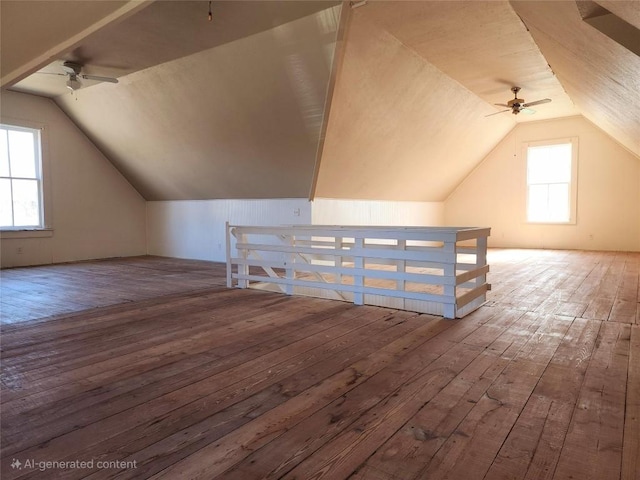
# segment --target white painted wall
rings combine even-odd
[[[155,201],[147,202],[147,224],[148,254],[155,255],[215,261],[226,261],[225,221],[237,225],[274,225],[309,224],[311,220],[311,203],[306,199],[217,200],[175,201]]]
[[[147,201],[147,225],[148,253],[154,255],[217,261],[225,261],[226,250],[225,222],[235,225],[281,225],[304,224],[361,225],[442,225],[444,208],[438,203],[317,199],[310,203],[306,198],[291,199],[217,200],[175,201]]]
[[[562,119],[519,124],[483,161],[445,201],[445,221],[447,225],[465,225],[488,226],[492,228],[489,246],[498,247],[640,251],[640,159],[583,117],[571,117]],[[574,136],[579,137],[577,196],[577,221],[575,225],[539,225],[526,223],[526,162],[522,148],[522,142],[546,140]]]
[[[50,185],[46,207],[49,208],[51,235],[44,237],[14,238],[17,234],[13,233],[2,234],[0,242],[0,261],[2,267],[57,263],[99,258],[141,255],[146,253],[145,222],[145,201],[103,155],[52,101],[46,98],[13,92],[2,91],[0,100],[2,121],[7,123],[16,120],[44,125],[47,144]]]
[[[312,215],[312,223],[319,225],[381,225],[404,226],[444,226],[444,202],[381,201],[373,200],[356,200],[317,198],[313,200]]]

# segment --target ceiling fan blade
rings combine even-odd
[[[542,99],[540,100],[527,103],[526,103],[521,106],[526,108],[526,107],[543,104],[548,103],[552,101],[551,99],[545,98],[547,99]]]
[[[491,116],[506,112],[511,111],[511,109],[507,109],[505,110],[504,110],[487,115],[484,116],[486,117]]]
[[[507,108],[511,108],[510,106],[506,104],[497,103],[493,105],[500,106]]]
[[[115,78],[98,76],[82,74],[81,78],[88,80],[92,80],[96,81],[112,83],[119,83],[119,80]]]
[[[34,73],[43,74],[54,75],[61,76],[65,76],[67,75],[63,73],[51,72],[50,72],[39,71]]]

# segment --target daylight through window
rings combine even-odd
[[[568,223],[573,220],[574,202],[573,187],[575,169],[572,142],[545,145],[531,146],[527,147],[527,220],[531,222],[552,223]]]
[[[5,229],[43,228],[42,199],[42,179],[40,134],[39,130],[35,129],[4,125],[0,125],[0,228]]]

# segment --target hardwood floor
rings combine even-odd
[[[149,257],[1,271],[2,333],[2,479],[140,479],[336,479],[389,480],[430,479],[555,479],[640,479],[640,253],[510,250],[490,250],[492,290],[487,305],[460,321],[407,312],[257,291],[224,289],[224,265]]]
[[[174,293],[226,285],[224,264],[155,257],[131,257],[133,258],[90,261],[77,263],[1,270],[0,285],[2,294],[0,298],[0,319],[3,323],[24,321],[100,307],[158,297]]]

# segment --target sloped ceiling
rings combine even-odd
[[[248,37],[128,75],[118,85],[104,84],[77,91],[77,99],[70,95],[58,96],[56,101],[114,163],[147,200],[183,199],[306,197],[311,184],[331,62],[338,12],[330,9]]]
[[[578,113],[519,18],[507,2],[373,2],[354,11],[350,22],[341,77],[334,98],[316,191],[321,197],[430,201],[443,201],[471,170],[506,134],[517,122],[574,115]],[[492,104],[506,102],[513,97],[509,88],[514,85],[523,87],[520,96],[530,101],[552,97],[553,103],[539,106],[535,115],[490,115],[503,109]]]
[[[16,0],[1,0],[0,5],[0,37],[3,47],[0,51],[0,61],[1,85],[5,86],[23,78],[39,68],[43,64],[73,48],[88,35],[119,19],[131,14],[147,6],[149,2],[138,1],[62,0],[32,1]]]
[[[519,86],[523,89],[518,96],[528,101],[546,98],[554,99],[552,103],[535,108],[537,114],[512,116],[515,121],[533,121],[579,114],[521,20],[508,2],[455,1],[451,2],[431,1],[396,1],[392,2],[373,2],[365,8],[358,9],[353,21],[368,20],[391,34],[406,46],[489,104],[504,103],[512,97],[510,86]]]
[[[640,57],[599,31],[583,20],[575,2],[542,2],[518,1],[513,3],[513,7],[529,28],[533,37],[569,95],[583,115],[635,154],[640,156]],[[640,23],[640,2],[602,2],[604,6],[636,26]],[[640,46],[640,32],[635,30],[635,44]]]
[[[76,62],[86,58],[99,65],[92,72],[103,75],[123,70],[119,84],[86,84],[72,96],[64,86],[66,78],[53,75],[34,75],[15,85],[13,90],[49,95],[71,117],[147,200],[307,197],[312,180],[340,11],[335,2],[214,2],[214,22],[207,22],[207,2],[157,2],[145,10],[144,15],[134,16],[89,38],[87,42],[70,54]],[[185,31],[189,31],[188,40],[181,41]],[[173,19],[168,28],[164,28],[167,19]]]
[[[319,197],[391,200],[443,201],[448,194],[492,147],[510,131],[514,124],[510,114],[485,117],[496,110],[411,50],[390,34],[370,23],[357,11],[352,19],[340,79],[334,95],[316,192]]]
[[[337,2],[307,1],[274,2],[214,1],[214,22],[206,22],[207,1],[158,1],[120,21],[102,27],[48,63],[38,56],[38,67],[55,73],[64,59],[85,63],[85,73],[120,77],[119,85],[86,83],[74,96],[65,93],[63,76],[34,74],[10,88],[53,98],[147,199],[262,198],[316,196],[347,198],[442,201],[516,123],[582,114],[638,156],[640,58],[582,20],[575,1],[530,2],[526,1],[370,1],[358,9],[345,8],[346,41],[336,43],[339,22]],[[519,97],[529,101],[550,97],[554,102],[537,106],[535,115],[492,114],[501,110],[493,104],[509,101],[513,85],[523,87]],[[640,23],[638,1],[601,1],[597,3],[637,28]],[[3,1],[3,48],[6,25],[24,25],[24,17],[7,20]],[[335,80],[330,112],[325,106],[326,92],[331,92]],[[334,52],[341,68],[330,72]],[[314,172],[318,145],[322,157]]]
[[[84,65],[83,73],[106,76],[120,77],[244,38],[312,14],[330,7],[339,2],[313,1],[298,2],[284,1],[253,2],[249,1],[215,1],[212,6],[213,20],[207,22],[208,2],[187,0],[167,1],[162,0],[149,4],[144,11],[94,32],[79,45],[60,55],[58,59],[39,71],[53,73],[62,72],[60,67],[65,59]],[[12,87],[15,90],[52,97],[56,97],[68,93],[64,83],[52,75],[32,75]],[[56,21],[58,25],[75,25],[75,17],[66,18],[58,14]],[[83,7],[104,3],[84,0]],[[92,86],[93,82],[84,81],[84,88]],[[21,2],[27,5],[42,2]]]
[[[632,25],[636,28],[640,30],[640,6],[637,0],[626,1],[616,0],[598,0],[597,3],[608,10]]]

